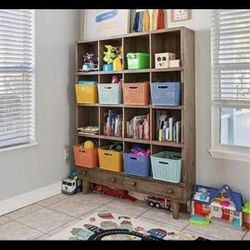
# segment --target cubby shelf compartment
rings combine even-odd
[[[76,139],[78,143],[88,139],[96,140],[99,147],[111,144],[115,142],[120,142],[124,150],[132,144],[140,144],[151,149],[152,154],[164,151],[171,151],[181,153],[182,159],[182,175],[180,183],[172,183],[154,180],[152,177],[133,177],[125,175],[125,173],[116,173],[98,169],[89,169],[77,168],[79,175],[83,180],[83,194],[89,191],[90,183],[97,183],[122,189],[141,192],[156,196],[161,196],[170,199],[174,218],[178,218],[179,214],[180,204],[186,205],[191,197],[193,185],[195,182],[195,94],[194,31],[184,27],[178,27],[159,31],[135,33],[119,36],[104,38],[98,40],[80,41],[76,43],[76,57],[75,84],[82,80],[94,80],[100,83],[108,83],[113,75],[118,75],[123,79],[123,83],[143,82],[147,81],[151,84],[154,82],[165,82],[178,81],[181,85],[181,104],[178,106],[166,106],[152,105],[152,101],[149,105],[142,106],[121,104],[117,105],[93,104],[76,104],[76,127],[91,123],[98,125],[100,130],[99,134],[95,135],[80,134],[76,133]],[[166,110],[170,115],[178,117],[176,119],[181,120],[181,139],[179,144],[172,141],[158,141],[155,122],[156,112]],[[150,121],[150,131],[149,140],[131,138],[127,138],[126,131],[126,122],[136,115],[144,115],[149,113]],[[118,72],[110,71],[106,72],[102,70],[104,45],[110,42],[111,45],[119,46],[123,45],[123,70]],[[103,123],[105,120],[102,113],[110,109],[119,110],[123,118],[122,125],[122,137],[103,135]],[[127,66],[126,54],[138,52],[149,53],[150,57],[150,64],[148,69],[129,70]],[[177,68],[155,69],[155,53],[163,53],[168,52],[176,53],[176,59],[180,59],[181,66]],[[97,53],[99,59],[97,71],[84,72],[80,71],[82,64],[82,55],[87,52]]]

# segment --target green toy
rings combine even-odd
[[[108,64],[112,64],[115,58],[116,59],[119,55],[119,48],[115,47],[111,45],[105,45],[105,48],[108,50],[105,52],[103,52],[105,56],[104,56],[103,60]]]
[[[205,217],[194,215],[193,214],[189,220],[190,224],[202,226],[208,226],[210,223],[209,219]]]

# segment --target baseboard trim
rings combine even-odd
[[[44,199],[48,198],[61,192],[61,182],[57,182],[57,183],[52,184],[32,191],[19,195],[0,201],[0,216],[13,211],[22,207],[30,205]]]

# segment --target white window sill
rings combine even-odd
[[[20,149],[28,147],[32,147],[38,145],[38,143],[36,142],[32,142],[34,143],[30,143],[14,146],[10,146],[5,148],[1,148],[0,151],[1,152],[10,151],[18,149]]]
[[[213,158],[217,158],[231,160],[239,161],[248,162],[250,163],[250,153],[248,154],[242,153],[231,151],[224,150],[218,149],[210,149],[208,151]]]

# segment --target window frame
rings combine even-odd
[[[32,46],[32,60],[31,58],[32,64],[32,71],[31,90],[31,99],[30,105],[31,103],[32,117],[31,121],[32,127],[32,136],[33,138],[28,142],[20,144],[15,144],[4,147],[0,147],[0,152],[4,152],[7,151],[20,149],[24,148],[38,145],[38,143],[36,137],[36,114],[35,95],[35,81],[36,77],[35,66],[35,58],[36,60],[35,51],[36,46],[35,39],[35,11],[33,8],[31,11],[32,19],[31,17],[32,23],[31,25],[32,29],[32,40],[31,38]]]
[[[216,48],[213,48],[213,34],[212,25],[211,30],[211,147],[208,151],[213,158],[217,158],[231,160],[241,161],[246,162],[250,162],[250,146],[223,144],[220,143],[220,108],[241,108],[250,109],[250,105],[243,103],[238,103],[234,101],[229,101],[223,102],[223,100],[219,101],[214,101],[214,88],[215,82],[213,68],[212,63],[213,65],[213,50]],[[213,11],[211,13],[212,19],[214,14]]]

